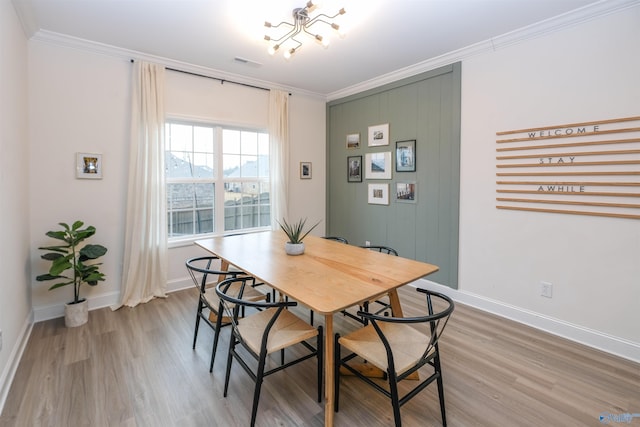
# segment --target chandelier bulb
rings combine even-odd
[[[277,50],[279,49],[280,45],[276,44],[276,45],[269,47],[268,52],[270,55],[274,55]]]
[[[284,57],[285,59],[289,59],[295,52],[295,48],[291,48],[290,50],[286,51],[285,50]]]

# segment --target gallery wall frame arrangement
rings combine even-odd
[[[76,179],[102,179],[103,171],[102,154],[94,153],[81,153],[79,151],[76,155]]]
[[[374,152],[365,154],[365,179],[391,179],[392,175],[392,160],[391,151],[386,152]]]
[[[389,123],[371,126],[368,127],[368,146],[382,146],[389,145],[389,124]]]
[[[312,177],[312,162],[300,162],[300,179],[311,179]]]
[[[347,182],[362,182],[362,156],[348,156],[347,159]]]
[[[378,205],[389,205],[389,183],[369,183],[368,186],[368,203]]]
[[[404,141],[396,141],[396,172],[416,172],[416,140],[406,140]]]

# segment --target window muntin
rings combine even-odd
[[[269,139],[266,133],[254,130],[229,128],[214,125],[168,122],[166,126],[166,165],[168,232],[169,239],[182,239],[214,233],[219,234],[229,231],[265,228],[270,226]]]

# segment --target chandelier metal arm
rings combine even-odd
[[[312,26],[314,23],[318,22],[322,22],[328,25],[333,27],[335,24],[319,19],[322,17],[324,17],[328,19],[334,19],[339,16],[345,13],[344,8],[335,14],[335,15],[331,16],[324,14],[320,14],[311,19],[305,26],[308,28]]]
[[[288,32],[278,39],[274,40],[275,39],[270,39],[270,41],[272,41],[278,44],[280,44],[280,42],[285,41],[290,38],[292,38],[302,30],[296,25],[293,29]]]

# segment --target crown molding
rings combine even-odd
[[[395,81],[436,69],[440,67],[470,58],[479,54],[496,50],[532,39],[557,32],[594,19],[640,5],[640,0],[601,0],[601,1],[513,31],[421,62],[374,78],[346,88],[327,94],[327,101],[339,99],[391,83]]]
[[[230,73],[219,70],[148,54],[138,51],[126,49],[45,30],[39,30],[31,37],[31,41],[45,43],[99,55],[103,55],[117,58],[128,61],[145,61],[154,63],[178,70],[226,81],[264,88],[270,90],[278,89],[292,93],[323,99],[327,97],[324,95],[294,87],[279,85],[272,82],[247,77],[242,75]]]

